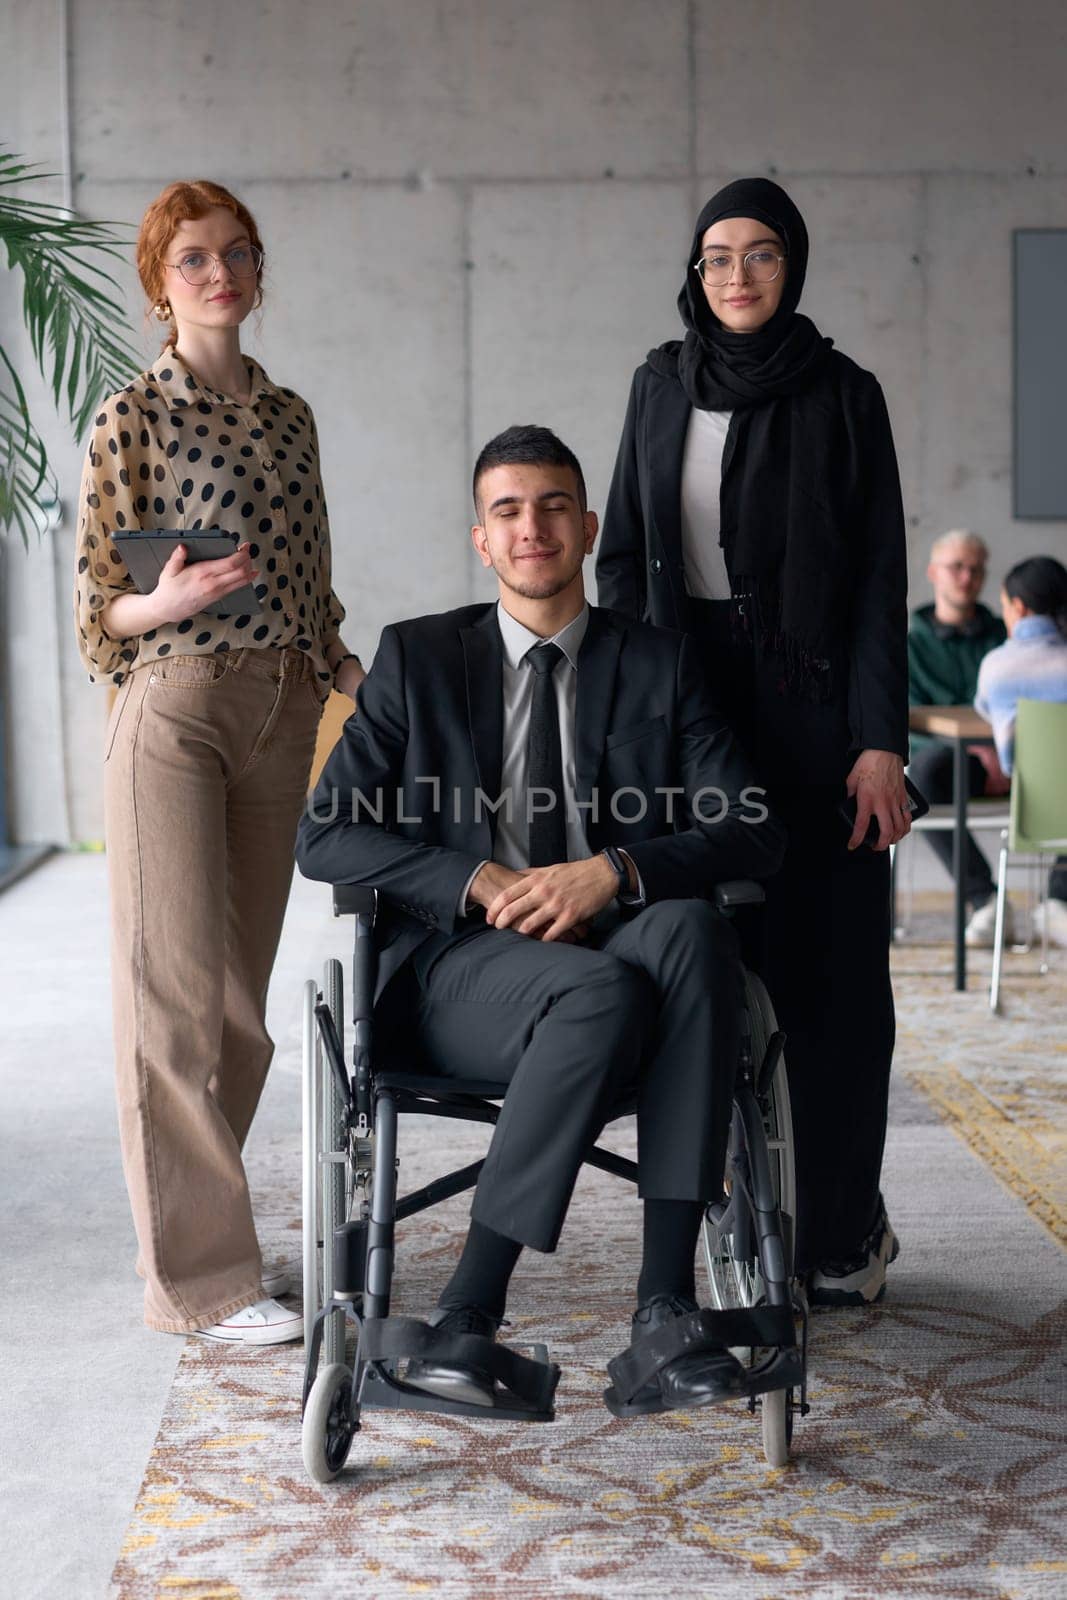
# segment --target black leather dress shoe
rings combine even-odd
[[[478,1367],[427,1359],[409,1361],[404,1381],[424,1391],[465,1403],[491,1407],[494,1403],[494,1380],[489,1372]],[[457,1308],[439,1308],[427,1320],[431,1326],[450,1334],[472,1334],[494,1340],[500,1321],[476,1307]]]
[[[743,1369],[735,1357],[724,1347],[677,1356],[660,1370],[656,1378],[664,1406],[671,1409],[697,1407],[736,1397],[744,1392]],[[674,1320],[695,1313],[699,1308],[694,1300],[681,1296],[656,1296],[633,1314],[631,1329],[631,1347],[644,1336]]]

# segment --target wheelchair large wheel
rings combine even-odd
[[[303,1291],[305,1338],[309,1338],[316,1314],[332,1295],[332,1240],[334,1227],[344,1220],[346,1205],[346,1177],[345,1140],[342,1105],[326,1053],[322,1050],[315,1010],[319,995],[315,982],[309,979],[304,986],[302,1063],[303,1121]],[[343,980],[341,963],[332,959],[325,964],[324,997],[343,1043]],[[340,1312],[329,1317],[324,1328],[324,1354],[327,1365],[344,1362],[345,1318]]]
[[[353,1374],[349,1367],[339,1362],[321,1367],[309,1395],[302,1423],[302,1458],[309,1476],[317,1483],[329,1483],[341,1473],[350,1450],[355,1431],[351,1415],[351,1405]]]
[[[302,1112],[302,1283],[305,1342],[309,1341],[315,1317],[319,1308],[319,1117],[318,1113],[320,1050],[315,1010],[319,988],[312,978],[302,985]]]
[[[713,1305],[722,1310],[761,1304],[765,1294],[752,1215],[742,1194],[737,1195],[738,1204],[731,1207],[730,1228],[720,1231],[710,1219],[705,1220],[703,1237]],[[784,1060],[779,1060],[768,1090],[760,1104],[772,1182],[783,1220],[788,1267],[792,1265],[792,1228],[796,1202],[796,1180],[788,1086]],[[763,1060],[771,1037],[776,1030],[776,1020],[765,986],[754,973],[745,972],[745,1006],[749,1037],[746,1043],[755,1074]],[[748,1165],[744,1125],[736,1105],[733,1113],[726,1164],[725,1185],[728,1196],[748,1185]]]
[[[712,1303],[719,1310],[754,1307],[767,1301],[750,1198],[749,1161],[744,1120],[736,1103],[733,1111],[724,1180],[728,1204],[720,1226],[709,1216],[704,1219],[703,1239]],[[796,1202],[796,1180],[788,1086],[784,1060],[780,1058],[767,1088],[758,1101],[772,1186],[782,1220],[783,1244],[788,1275],[792,1275],[793,1222]],[[777,1025],[767,990],[756,974],[745,972],[745,1025],[748,1033],[742,1044],[753,1086]],[[793,1426],[794,1396],[792,1389],[766,1392],[760,1400],[764,1451],[769,1466],[782,1466],[788,1458]],[[746,1362],[752,1354],[748,1349],[734,1352]]]
[[[320,1168],[322,1232],[322,1304],[329,1303],[333,1295],[333,1230],[346,1220],[347,1141],[341,1097],[326,1053],[322,1050],[320,1103],[321,1111],[321,1151]],[[339,960],[329,959],[324,968],[324,998],[332,1016],[343,1048],[344,1038],[343,968]],[[345,1316],[340,1312],[330,1316],[325,1323],[323,1357],[327,1365],[345,1361]]]

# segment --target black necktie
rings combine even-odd
[[[565,659],[564,652],[554,644],[533,646],[524,657],[534,672],[533,692],[527,751],[528,755],[527,775],[528,795],[516,798],[530,803],[529,830],[529,865],[533,867],[553,865],[567,860],[566,822],[562,756],[557,705],[553,674],[559,663]],[[547,794],[530,795],[529,790],[549,790],[556,803],[548,810],[536,809],[549,803]]]

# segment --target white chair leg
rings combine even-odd
[[[1040,884],[1038,867],[1035,858],[1030,855],[1025,861],[1027,939],[1023,947],[1028,954],[1035,944],[1033,922],[1036,907],[1040,901]],[[1016,948],[1020,948],[1017,942]]]
[[[915,878],[917,849],[914,841],[904,853],[904,863],[907,883],[906,908],[903,924],[904,932],[911,932],[914,922],[915,908]]]
[[[1046,975],[1049,970],[1049,943],[1048,891],[1047,887],[1050,869],[1047,857],[1043,854],[1038,857],[1038,904],[1045,904],[1045,913],[1042,919],[1042,944],[1040,968],[1041,975]]]
[[[990,1009],[995,1015],[999,1008],[999,996],[1004,937],[1004,929],[1007,883],[1008,848],[1005,834],[1002,834],[1002,841],[999,857],[993,960],[990,991]]]

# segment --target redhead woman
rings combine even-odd
[[[263,1269],[241,1154],[273,1054],[264,1008],[292,876],[294,842],[324,703],[333,687],[353,697],[364,672],[339,635],[345,611],[332,590],[329,534],[313,417],[306,403],[240,351],[240,328],[261,299],[264,246],[248,208],[217,183],[172,183],[147,209],[138,235],[137,262],[141,284],[167,334],[157,362],[101,407],[87,453],[78,533],[75,611],[80,653],[92,679],[117,685],[105,741],[105,821],[111,899],[113,1011],[120,1135],[145,1287],[145,1322],[155,1329],[248,1344],[272,1344],[301,1336],[302,1318],[273,1297],[286,1289],[283,1272]],[[139,594],[112,537],[118,530],[203,528],[237,533],[240,541],[227,559],[189,564],[179,544],[150,595]],[[252,583],[260,609],[227,611],[226,596]]]
[[[802,216],[779,185],[759,179],[733,182],[713,197],[697,218],[678,302],[686,337],[653,349],[635,376],[604,524],[597,574],[600,603],[692,634],[699,644],[715,695],[762,775],[791,839],[785,865],[767,887],[765,968],[787,1044],[798,1166],[797,1262],[816,1304],[855,1304],[880,1299],[896,1245],[879,1189],[895,1021],[889,971],[888,849],[910,826],[902,771],[907,750],[906,551],[898,472],[885,402],[877,380],[837,350],[797,308],[807,270],[808,238]],[[857,802],[851,833],[837,810],[847,793]]]

